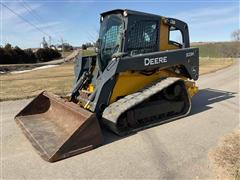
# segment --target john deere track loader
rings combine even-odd
[[[70,95],[66,97],[60,97],[45,91],[32,100],[15,118],[25,134],[42,157],[46,160],[52,162],[77,154],[90,150],[103,144],[102,126],[106,127],[114,133],[121,135],[131,134],[140,130],[186,116],[189,112],[191,108],[191,97],[198,91],[194,81],[198,79],[199,69],[199,56],[197,48],[190,48],[188,26],[182,21],[173,18],[169,18],[151,14],[128,10],[122,10],[118,9],[107,12],[101,14],[100,21],[100,32],[97,44],[98,48],[96,56],[80,57],[75,61],[75,81],[74,86]],[[176,41],[173,36],[178,33]]]

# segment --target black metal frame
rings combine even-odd
[[[102,17],[104,18],[105,16],[113,14],[121,14],[125,25],[124,28],[125,32],[126,32],[123,37],[123,43],[122,52],[126,52],[127,50],[127,45],[128,33],[130,31],[127,31],[134,22],[134,21],[143,20],[153,20],[158,22],[158,28],[160,28],[160,24],[162,19],[164,19],[164,23],[170,25],[168,26],[172,26],[181,31],[183,39],[183,44],[182,48],[186,48],[190,47],[189,32],[187,23],[184,22],[180,20],[173,18],[169,18],[161,16],[148,13],[141,12],[125,9],[116,9],[114,10],[102,13],[101,16]],[[127,16],[123,16],[124,12],[128,13],[127,14]],[[160,31],[158,31],[158,38],[160,34]],[[159,48],[159,43],[158,46]],[[158,50],[157,48],[156,51]]]
[[[169,29],[170,27],[172,26],[176,28],[176,30],[180,30],[181,34],[182,34],[183,46],[180,48],[186,48],[190,47],[189,33],[188,26],[186,23],[180,20],[172,18],[166,18],[164,22],[169,25]],[[167,32],[170,33],[170,28],[169,31]],[[169,34],[168,35],[168,37],[170,37]]]
[[[111,61],[101,75],[101,78],[97,85],[94,93],[89,98],[91,105],[91,111],[98,113],[103,111],[106,106],[108,105],[111,94],[115,84],[115,79],[116,75],[122,72],[131,71],[138,71],[158,69],[165,69],[169,67],[180,66],[184,68],[186,72],[185,76],[190,79],[197,80],[199,75],[199,53],[198,48],[185,48],[183,49],[166,51],[149,53],[141,55],[132,56],[128,56],[120,58],[116,58]],[[166,62],[147,66],[144,65],[145,58],[162,58],[163,56],[166,60]]]
[[[75,83],[80,79],[84,72],[89,71],[89,68],[90,70],[91,66],[95,66],[96,64],[96,57],[97,59],[96,55],[94,56],[88,56],[82,57],[80,56],[75,59],[74,70],[75,79],[74,81]]]
[[[127,52],[128,50],[128,45],[127,41],[129,37],[129,33],[132,25],[139,21],[155,21],[157,24],[157,37],[155,38],[159,39],[160,32],[159,27],[160,29],[160,24],[161,20],[160,17],[156,16],[151,16],[135,15],[128,15],[128,21],[127,28],[128,30],[126,31],[124,44],[125,44],[124,52]],[[159,49],[159,41],[157,41],[157,42],[154,49],[152,49],[152,52],[160,50]]]
[[[99,78],[96,79],[95,89],[88,99],[89,101],[91,111],[100,114],[108,104],[114,87],[117,75],[122,72],[131,71],[141,71],[159,69],[164,69],[174,67],[181,67],[184,71],[183,75],[190,79],[197,80],[199,75],[199,55],[198,48],[189,48],[189,39],[188,28],[187,24],[182,21],[176,19],[170,18],[164,18],[164,23],[166,23],[177,28],[182,32],[184,45],[181,49],[176,50],[160,51],[159,52],[156,48],[156,52],[146,53],[132,56],[126,53],[127,45],[128,32],[127,30],[132,22],[141,19],[155,20],[159,22],[158,29],[160,26],[161,19],[163,17],[156,15],[134,11],[128,10],[123,10],[119,9],[107,12],[101,14],[102,17],[112,14],[122,14],[124,22],[124,33],[122,41],[123,43],[121,56],[114,57],[108,64],[104,70],[99,72],[100,74]],[[145,58],[152,59],[158,59],[157,63],[150,65],[144,65]],[[78,79],[84,70],[81,69],[76,71]],[[85,70],[90,67],[85,63],[81,62]],[[95,55],[94,57],[89,57],[84,59],[84,60],[96,59]],[[124,16],[124,11],[126,11],[127,15],[128,16]],[[97,56],[97,67],[99,62]],[[159,61],[159,59],[164,59],[164,61]]]

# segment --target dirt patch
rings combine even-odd
[[[210,150],[209,154],[209,158],[215,169],[217,176],[217,178],[224,179],[235,179],[240,180],[240,129],[238,129],[233,132],[229,134],[228,134],[221,139],[216,147]]]

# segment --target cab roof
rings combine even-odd
[[[121,13],[122,15],[124,11],[128,12],[126,13],[130,15],[136,15],[145,16],[152,17],[150,16],[157,18],[155,17],[159,17],[160,18],[161,16],[153,14],[141,12],[140,11],[136,11],[127,9],[115,9],[113,10],[101,13],[101,17],[102,15],[103,17],[110,14],[116,14]]]

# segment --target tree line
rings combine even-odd
[[[13,47],[12,46],[11,44],[6,44],[5,47],[0,47],[0,64],[12,64],[29,63],[46,62],[61,57],[61,55],[57,50],[49,48],[41,48],[39,49],[35,52],[32,51],[32,49],[22,49],[17,46]]]

